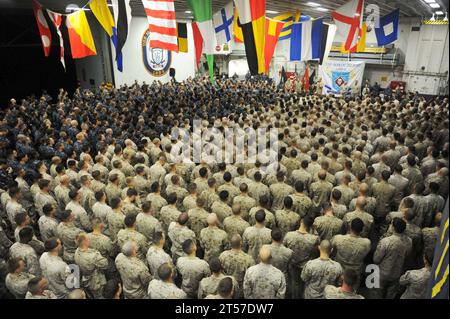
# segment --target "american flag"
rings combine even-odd
[[[176,16],[174,0],[143,0],[143,3],[149,24],[150,38],[150,47],[155,48],[159,48],[168,50],[178,52],[178,40]]]

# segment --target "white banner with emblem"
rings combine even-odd
[[[329,60],[319,67],[319,77],[323,85],[323,94],[326,95],[330,94],[337,95],[358,94],[361,92],[361,88],[365,67],[365,62],[355,61],[345,61]]]

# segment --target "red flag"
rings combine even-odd
[[[271,61],[273,57],[275,50],[279,37],[284,25],[284,21],[278,21],[266,18],[266,28],[265,51],[265,69],[268,74]]]
[[[62,15],[58,13],[53,12],[49,10],[47,10],[48,13],[51,20],[55,26],[59,37],[60,43],[60,60],[64,68],[65,68],[64,51],[64,46],[63,39],[60,28],[62,23]]]
[[[196,64],[197,66],[200,62],[202,54],[203,46],[203,38],[199,29],[197,23],[193,22],[192,25],[194,40],[196,52]]]
[[[33,9],[36,20],[40,34],[41,39],[43,46],[45,57],[48,57],[50,53],[51,44],[52,38],[51,31],[45,18],[42,7],[36,0],[33,0]]]
[[[175,4],[175,0],[142,0],[149,23],[150,37],[150,46],[153,48],[159,48],[168,50],[178,52],[178,40]]]
[[[310,88],[309,75],[309,70],[307,66],[306,65],[305,75],[304,73],[303,82],[303,87],[306,92],[309,92]]]

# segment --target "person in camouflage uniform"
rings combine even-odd
[[[194,232],[197,239],[200,238],[200,233],[203,228],[207,227],[207,219],[209,214],[208,213],[204,208],[205,204],[205,202],[203,198],[200,197],[196,199],[196,207],[190,209],[187,213],[189,217],[188,225],[190,229]]]
[[[222,266],[218,258],[212,258],[209,263],[210,264],[211,276],[201,279],[198,290],[198,299],[204,299],[208,296],[217,294],[218,287],[220,282],[223,278],[231,278],[233,282],[233,291],[235,292],[239,290],[237,282],[232,276],[226,276],[222,271]]]
[[[125,215],[122,209],[122,200],[118,197],[111,199],[110,204],[112,210],[107,212],[106,218],[108,229],[109,236],[113,242],[113,243],[117,243],[117,235],[120,230],[124,229],[125,225],[124,226]]]
[[[229,243],[228,234],[223,230],[218,227],[218,219],[216,215],[212,212],[207,218],[208,227],[201,230],[200,235],[199,241],[201,246],[204,250],[204,260],[208,262],[213,258],[217,258],[221,252],[229,248]]]
[[[174,267],[171,263],[164,263],[159,266],[154,279],[149,283],[148,290],[148,295],[150,299],[187,299],[187,294],[183,290],[177,287],[174,283],[174,279],[176,271]]]
[[[329,200],[333,187],[333,185],[325,180],[326,176],[326,171],[322,170],[318,172],[319,181],[312,183],[310,187],[310,198],[312,199],[314,207],[319,207],[325,202]]]
[[[298,170],[294,170],[291,175],[290,179],[292,185],[296,185],[297,181],[303,183],[305,191],[309,191],[310,186],[313,181],[313,177],[307,170],[309,163],[307,160],[302,160],[300,166],[301,166]]]
[[[107,215],[112,212],[112,208],[106,202],[106,195],[104,191],[99,191],[95,193],[95,198],[97,201],[92,207],[93,214],[93,218],[99,218],[105,225],[106,227],[107,223]],[[108,232],[109,234],[109,229]]]
[[[406,224],[406,228],[404,233],[412,242],[412,246],[411,250],[406,257],[404,266],[404,270],[417,269],[423,266],[421,258],[423,255],[423,243],[422,232],[421,228],[414,224],[413,222],[415,215],[412,209],[404,209],[402,218]],[[393,225],[391,225],[383,236],[382,238],[388,237],[394,234]]]
[[[401,276],[406,258],[412,249],[412,240],[404,234],[406,227],[406,223],[401,219],[396,218],[392,221],[393,231],[393,235],[382,239],[378,244],[373,257],[374,263],[378,264],[380,268],[380,285],[382,298],[393,299],[396,294],[400,276]]]
[[[343,219],[344,227],[345,231],[346,230],[350,229],[350,225],[353,219],[357,218],[361,219],[364,223],[364,229],[362,233],[361,234],[362,237],[368,238],[369,235],[373,224],[374,220],[373,216],[364,211],[365,203],[366,205],[365,198],[361,197],[359,197],[356,202],[356,207],[354,212],[350,212],[345,215]]]
[[[81,281],[81,286],[85,289],[96,299],[101,299],[103,288],[106,283],[106,278],[104,273],[108,268],[109,264],[107,259],[101,255],[99,251],[94,249],[90,248],[90,240],[86,233],[81,233],[76,238],[78,246],[77,250],[75,251],[74,258],[76,264],[80,267],[80,271],[82,276]]]
[[[388,213],[390,212],[391,205],[393,200],[396,193],[395,187],[389,184],[388,181],[391,175],[389,171],[383,171],[381,174],[382,180],[379,182],[374,184],[372,188],[372,192],[373,196],[377,201],[377,207],[375,211],[374,222],[377,224],[383,221]]]
[[[441,224],[442,214],[440,212],[435,215],[433,227],[425,228],[422,229],[422,234],[424,250],[424,255],[431,259],[434,257],[434,253],[436,245],[436,242],[438,237]]]
[[[328,203],[322,204],[322,216],[317,217],[314,221],[313,225],[313,229],[317,232],[321,240],[331,240],[334,236],[343,233],[343,221],[335,216],[333,207]]]
[[[170,255],[164,251],[165,240],[165,236],[163,232],[159,231],[154,234],[153,240],[153,245],[149,249],[146,256],[150,272],[155,279],[159,279],[158,274],[158,270],[160,266],[167,263],[168,264],[173,265],[173,261]]]
[[[333,256],[336,261],[339,262],[344,270],[351,269],[356,273],[357,277],[353,287],[356,291],[359,287],[360,280],[364,270],[364,261],[371,249],[371,242],[369,239],[361,237],[364,227],[364,223],[360,218],[356,218],[351,221],[349,233],[345,235],[336,235],[331,240],[333,251]]]
[[[5,284],[8,289],[13,295],[17,299],[24,299],[28,289],[28,283],[31,279],[35,277],[35,276],[26,271],[26,265],[24,260],[19,258],[10,258],[8,262],[8,273],[5,280]]]
[[[375,216],[375,211],[377,207],[377,200],[373,197],[371,197],[367,195],[369,191],[369,187],[366,183],[362,183],[359,187],[359,193],[355,195],[357,195],[357,197],[353,198],[349,205],[349,211],[354,211],[356,208],[356,202],[359,197],[361,197],[365,199],[365,203],[364,210],[365,211],[370,214],[370,215]],[[343,219],[343,214],[342,217]]]
[[[197,184],[193,183],[192,183],[187,186],[187,190],[189,194],[183,199],[182,208],[183,211],[187,212],[191,209],[195,208],[197,205],[196,203],[198,198],[197,189]]]
[[[400,299],[427,299],[426,289],[424,289],[428,284],[430,279],[431,273],[432,263],[432,259],[429,259],[425,254],[424,259],[424,267],[420,269],[411,270],[407,271],[400,277],[399,282],[400,286],[402,286],[406,288]]]
[[[277,178],[277,182],[273,184],[269,187],[272,198],[272,210],[274,211],[279,210],[283,208],[284,199],[288,196],[294,193],[294,189],[290,186],[285,183],[284,184],[285,178],[284,172],[279,171],[276,176]]]
[[[227,205],[231,206],[233,203],[234,198],[238,196],[240,194],[240,190],[236,186],[232,184],[232,177],[231,173],[227,171],[227,172],[224,173],[223,178],[225,183],[223,185],[219,186],[217,190],[219,194],[223,191],[227,191],[229,195],[227,199]]]
[[[313,205],[312,201],[305,192],[305,184],[301,181],[297,181],[294,185],[295,189],[295,193],[289,196],[292,198],[293,202],[293,210],[302,218],[309,213]]]
[[[293,251],[283,245],[283,234],[279,229],[275,229],[271,231],[272,242],[269,246],[271,252],[272,260],[271,262],[273,266],[282,271],[284,275],[287,281],[288,275],[288,265],[290,264],[293,253]],[[289,282],[287,282],[287,291],[289,291]]]
[[[25,261],[26,265],[25,271],[35,276],[41,276],[41,271],[39,263],[38,255],[30,244],[34,236],[32,228],[28,226],[20,230],[19,235],[19,242],[14,243],[9,249],[9,254],[10,258],[21,259]]]
[[[125,228],[120,230],[117,235],[117,243],[118,247],[122,247],[126,242],[130,241],[135,242],[138,246],[138,256],[141,260],[145,260],[145,256],[149,247],[149,244],[145,236],[140,233],[136,230],[136,215],[130,214],[125,216],[124,222]]]
[[[327,285],[324,290],[324,299],[364,299],[364,297],[356,293],[356,283],[358,279],[358,275],[355,271],[350,269],[345,269],[342,278],[342,286],[338,287],[331,285]]]
[[[318,236],[310,233],[314,220],[307,214],[301,221],[299,230],[287,233],[283,241],[285,246],[293,251],[293,253],[289,267],[289,281],[291,282],[290,287],[292,287],[291,298],[296,299],[300,299],[303,294],[304,285],[300,275],[305,264],[310,260],[316,257],[318,253],[317,247],[318,247],[320,241]]]
[[[244,232],[250,225],[247,221],[242,218],[241,213],[241,208],[240,204],[233,204],[232,209],[233,215],[228,217],[224,219],[223,226],[225,231],[228,235],[229,239],[234,236],[232,235],[238,234],[242,236]]]
[[[76,248],[77,250],[76,237],[77,235],[83,232],[83,231],[75,226],[74,222],[75,218],[71,211],[66,210],[62,212],[58,216],[61,221],[58,225],[57,230],[58,237],[61,241],[64,249],[63,252],[63,257],[64,261],[70,264],[74,263],[74,255]]]
[[[243,238],[243,243],[244,251],[248,252],[256,262],[259,262],[259,251],[262,246],[271,243],[271,230],[265,227],[265,211],[261,210],[256,212],[255,217],[256,222],[255,226],[251,226],[244,231]]]
[[[47,251],[42,254],[39,261],[42,272],[45,277],[48,280],[50,289],[54,292],[58,299],[63,299],[67,297],[71,290],[67,283],[70,275],[71,271],[67,263],[63,261],[61,257],[59,256],[62,250],[62,245],[60,240],[56,238],[49,238],[45,243],[45,250]]]
[[[200,197],[204,202],[204,207],[207,211],[211,211],[212,206],[214,202],[221,200],[216,192],[216,180],[213,178],[209,178],[207,182],[208,188],[201,192]]]
[[[344,175],[341,182],[339,186],[336,187],[332,190],[339,190],[341,193],[341,197],[338,203],[347,206],[347,208],[354,196],[354,191],[349,185],[349,184],[351,180],[349,175]]]
[[[337,284],[343,272],[342,268],[338,262],[334,261],[330,258],[331,250],[331,244],[328,240],[324,240],[319,244],[320,257],[316,259],[311,260],[306,263],[301,273],[301,279],[305,284],[304,299],[323,299],[324,290],[327,285],[333,285]]]
[[[81,204],[81,191],[74,189],[69,192],[69,196],[71,200],[66,206],[65,210],[70,210],[74,216],[74,220],[75,226],[87,232],[92,231],[91,226],[90,219],[85,209]]]
[[[259,205],[252,208],[249,213],[249,217],[248,221],[252,227],[253,226],[257,223],[256,222],[255,217],[257,212],[261,210],[262,210],[266,213],[265,220],[265,224],[267,228],[272,229],[276,227],[276,221],[275,216],[270,210],[270,197],[266,195],[261,195],[259,201]]]
[[[168,195],[167,199],[168,205],[162,207],[159,215],[159,219],[166,234],[168,233],[168,230],[169,226],[172,222],[176,222],[181,213],[177,208],[177,195],[174,193],[172,193]]]
[[[300,218],[297,213],[293,211],[293,202],[292,197],[289,196],[284,199],[284,210],[276,210],[275,215],[277,226],[281,231],[283,236],[289,232],[297,228]]]
[[[237,196],[233,199],[233,204],[239,204],[241,208],[241,214],[243,219],[247,220],[248,218],[250,209],[256,206],[256,202],[253,198],[248,195],[248,186],[246,183],[242,183],[239,187],[241,194]]]
[[[237,282],[239,287],[235,293],[236,298],[241,298],[243,295],[242,287],[243,287],[244,276],[247,269],[255,264],[254,259],[249,255],[245,253],[242,249],[242,239],[240,235],[236,234],[232,236],[230,242],[231,250],[228,250],[221,253],[219,257],[219,260],[223,268],[225,274],[232,276]]]
[[[29,280],[28,285],[28,290],[25,296],[25,299],[57,299],[56,295],[50,290],[48,290],[49,286],[48,280],[44,277],[40,276],[38,276]]]
[[[48,239],[53,237],[57,237],[57,231],[58,221],[56,220],[56,216],[57,212],[56,207],[51,204],[46,204],[43,208],[43,216],[40,217],[38,221],[39,230],[41,237],[44,242]]]
[[[151,243],[156,232],[162,231],[162,226],[159,220],[155,218],[155,211],[152,210],[152,204],[149,202],[144,202],[142,205],[142,212],[137,215],[136,220],[136,230],[145,236],[148,243]]]
[[[223,223],[224,219],[232,215],[232,211],[230,206],[228,205],[229,199],[229,193],[227,190],[223,190],[219,192],[219,196],[220,200],[218,201],[213,202],[211,206],[211,213],[215,213],[219,219],[220,222]]]
[[[102,256],[108,260],[108,268],[105,273],[109,277],[113,277],[116,275],[116,271],[114,263],[114,259],[118,251],[118,247],[112,241],[108,236],[104,235],[105,226],[99,218],[92,218],[92,226],[93,232],[86,234],[90,242],[90,248],[98,251]]]
[[[160,193],[161,189],[160,184],[157,182],[152,183],[150,189],[150,194],[146,196],[146,201],[151,203],[151,208],[155,213],[155,217],[159,219],[161,209],[165,206],[168,205],[167,200],[163,197],[162,197]]]
[[[187,213],[181,213],[178,218],[177,222],[172,222],[169,227],[168,233],[168,237],[171,241],[172,245],[171,250],[172,257],[175,264],[179,257],[186,256],[182,248],[183,243],[188,239],[194,241],[196,240],[196,235],[192,230],[187,227],[189,221],[189,217]]]
[[[147,290],[149,282],[153,279],[147,267],[143,261],[137,257],[138,251],[138,247],[136,243],[128,241],[123,245],[121,253],[116,256],[115,263],[116,267],[120,275],[123,285],[123,291],[125,299],[147,299],[148,297]]]
[[[270,198],[270,190],[268,186],[262,183],[262,176],[260,172],[256,172],[254,175],[254,182],[248,185],[249,193],[250,196],[256,200],[254,201],[260,202],[260,198],[265,195],[266,196]]]
[[[181,289],[185,292],[188,297],[193,299],[197,297],[199,284],[202,279],[210,276],[210,271],[208,263],[200,258],[196,257],[196,250],[197,250],[195,242],[191,240],[186,240],[183,244],[183,250],[186,256],[178,258],[176,266],[178,271],[182,277],[182,282]]]
[[[286,291],[286,281],[282,272],[271,264],[271,251],[268,246],[264,246],[260,249],[259,256],[260,262],[256,265],[248,268],[245,274],[243,286],[244,296],[247,299],[284,299]]]

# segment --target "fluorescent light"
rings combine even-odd
[[[440,8],[440,5],[436,3],[431,3],[428,5],[432,8]]]
[[[319,7],[315,9],[318,11],[325,12],[329,11],[329,9],[323,7]]]
[[[193,12],[189,10],[188,10],[186,11],[185,12],[185,13],[190,14]]]
[[[436,11],[435,14],[438,15],[443,15],[445,14],[441,11]]]
[[[266,10],[266,13],[269,14],[277,14],[280,12],[271,10]]]
[[[312,1],[306,3],[306,4],[313,7],[319,7],[322,5],[315,2],[310,2]]]
[[[429,4],[432,3],[436,3],[436,1],[434,0],[424,0],[425,2]]]

